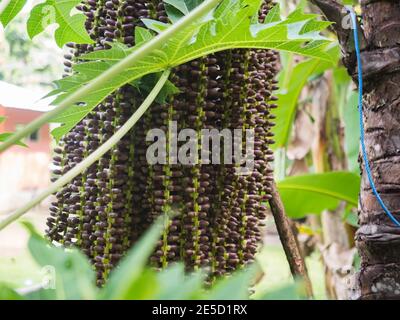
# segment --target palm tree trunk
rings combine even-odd
[[[363,31],[362,54],[364,81],[364,111],[365,141],[373,177],[377,188],[387,206],[397,218],[400,218],[400,83],[400,5],[398,1],[361,0],[363,23]],[[358,287],[356,295],[358,299],[400,299],[400,228],[394,225],[381,208],[372,193],[362,161],[360,165],[362,178],[359,201],[359,221],[360,227],[356,235],[356,242],[361,258],[361,269],[357,277]],[[336,31],[344,53],[344,62],[350,74],[355,77],[356,65],[351,36],[351,30],[346,30],[343,23],[344,19],[348,19],[346,12],[338,3],[332,0],[312,0],[323,12],[327,18],[336,22]]]
[[[389,209],[394,213],[400,212],[400,106],[400,72],[393,69],[386,70],[378,64],[388,62],[386,56],[395,54],[399,64],[400,42],[400,5],[398,1],[364,2],[362,4],[364,20],[364,30],[369,47],[365,58],[372,57],[371,61],[366,61],[366,67],[374,68],[376,73],[370,76],[365,89],[364,100],[364,123],[366,132],[365,141],[368,148],[368,157],[371,163],[371,168],[378,190]],[[382,210],[372,194],[363,165],[361,165],[362,181],[361,186],[359,212],[360,228],[357,233],[356,239],[359,252],[362,259],[362,265],[359,276],[359,282],[362,299],[400,299],[400,228],[394,225]]]

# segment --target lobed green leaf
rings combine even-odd
[[[46,0],[45,2],[37,5],[31,10],[29,18],[27,22],[27,29],[29,37],[32,39],[37,35],[41,33],[50,25],[56,23],[58,27],[55,32],[55,39],[58,46],[60,47],[69,42],[74,42],[80,44],[89,43],[93,43],[93,40],[88,35],[84,25],[86,18],[81,12],[71,14],[72,10],[82,1],[78,0]]]
[[[89,93],[84,100],[73,106],[52,121],[63,124],[52,132],[57,140],[67,133],[97,105],[118,88],[126,84],[131,83],[147,74],[159,72],[167,68],[171,68],[211,53],[234,48],[252,48],[281,50],[312,57],[332,63],[332,58],[327,51],[327,46],[331,41],[319,35],[319,31],[326,27],[328,23],[317,20],[318,15],[310,14],[305,14],[298,10],[294,12],[285,19],[278,17],[278,8],[272,10],[267,17],[266,23],[259,23],[254,19],[258,14],[260,0],[225,0],[213,13],[213,15],[200,21],[194,21],[193,24],[183,30],[178,31],[160,50],[155,50],[132,66],[124,70],[100,89]],[[53,104],[58,103],[77,89],[95,78],[105,70],[112,67],[125,57],[133,52],[149,38],[147,33],[146,39],[132,49],[119,44],[114,44],[112,49],[93,52],[83,56],[88,62],[79,64],[74,67],[75,74],[57,82],[58,88],[51,94],[60,94]]]

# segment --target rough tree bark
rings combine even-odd
[[[365,140],[373,177],[378,190],[387,206],[398,219],[400,219],[400,77],[400,1],[361,0],[363,24],[362,49],[363,72],[365,81],[363,103],[364,112]],[[360,165],[362,178],[359,201],[359,219],[360,227],[356,235],[356,241],[362,262],[361,268],[357,280],[358,284],[357,299],[400,299],[400,228],[394,225],[381,208],[372,193],[362,161]],[[344,55],[344,63],[350,73],[355,79],[356,67],[351,30],[343,28],[342,20],[346,18],[346,12],[340,4],[332,0],[310,0],[319,7],[328,19],[335,22],[334,28],[337,33]]]

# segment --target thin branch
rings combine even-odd
[[[304,259],[301,254],[300,249],[292,228],[288,219],[280,196],[277,190],[275,182],[271,182],[271,193],[272,197],[269,202],[279,236],[285,252],[290,268],[292,274],[295,279],[299,278],[304,281],[307,296],[313,299],[313,292],[311,282],[309,278]]]
[[[25,204],[25,205],[0,222],[0,231],[16,220],[43,200],[55,192],[56,192],[63,186],[80,174],[94,163],[103,155],[111,149],[137,122],[153,102],[169,77],[170,70],[163,71],[163,73],[157,83],[141,105],[120,129],[107,141],[80,163],[57,180],[38,196],[34,199]]]
[[[206,14],[218,4],[222,0],[206,0],[187,15],[182,18],[152,39],[97,77],[68,96],[54,109],[38,118],[22,129],[18,131],[11,136],[0,145],[0,153],[1,153],[20,140],[35,131],[43,125],[75,103],[83,98],[89,93],[102,87],[110,80],[123,71],[133,66],[137,61],[156,49],[160,48],[164,44],[175,35],[178,30],[183,29]]]

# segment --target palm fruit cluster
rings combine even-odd
[[[66,246],[78,246],[91,260],[97,272],[98,285],[102,285],[112,269],[126,252],[157,217],[173,210],[179,213],[170,220],[151,258],[151,264],[156,268],[162,268],[175,261],[184,261],[188,270],[205,267],[213,277],[229,273],[253,260],[261,239],[261,228],[267,212],[264,202],[270,197],[269,184],[272,178],[268,163],[273,157],[269,145],[273,143],[271,129],[274,117],[270,111],[277,106],[272,92],[276,90],[277,54],[269,50],[236,49],[217,53],[190,62],[173,69],[170,79],[180,91],[163,104],[154,104],[131,131],[113,149],[56,194],[47,223],[49,239]],[[247,129],[255,129],[254,151],[255,163],[253,172],[249,175],[237,175],[238,164],[172,164],[167,151],[167,164],[149,165],[146,159],[146,151],[151,142],[146,142],[146,134],[150,129],[159,128],[168,133],[169,121],[177,121],[178,129],[191,128],[199,133],[203,129]],[[144,27],[141,18],[149,18],[168,23],[163,1],[157,0],[84,0],[78,8],[87,15],[86,28],[94,43],[89,45],[69,44],[70,51],[65,57],[66,75],[70,74],[72,64],[81,62],[80,57],[83,53],[107,48],[116,41],[132,47],[135,43],[134,32],[136,26]],[[61,140],[54,157],[54,179],[67,172],[109,138],[128,118],[144,99],[133,87],[126,85],[111,95]],[[265,0],[259,12],[259,20],[263,21],[273,4],[271,0]],[[173,137],[167,134],[167,144]]]

